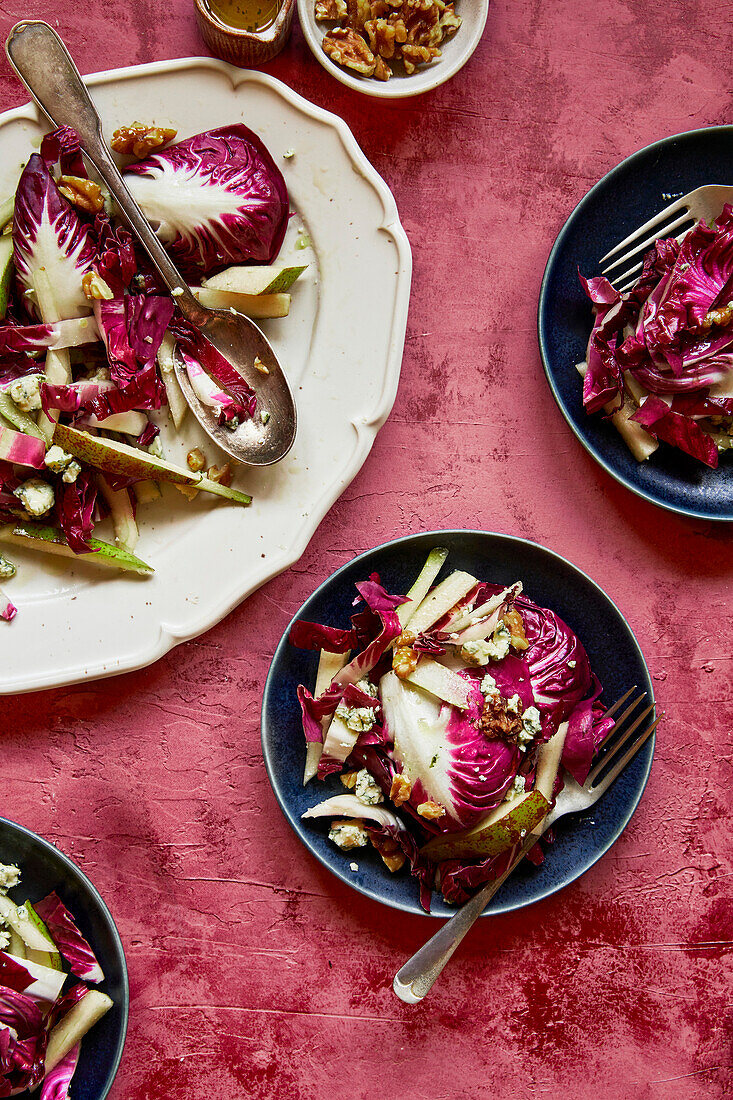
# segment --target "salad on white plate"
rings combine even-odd
[[[579,638],[552,610],[538,606],[523,591],[521,579],[505,587],[457,569],[438,581],[449,551],[435,547],[406,596],[388,593],[377,574],[356,585],[358,608],[346,630],[298,620],[288,635],[293,646],[320,652],[315,684],[297,687],[306,744],[303,784],[338,774],[342,790],[309,808],[302,817],[327,820],[330,838],[356,872],[360,849],[373,845],[391,873],[408,866],[419,881],[422,905],[429,912],[432,889],[439,889],[448,903],[461,903],[507,868],[514,847],[547,815],[567,773],[582,784],[595,754],[613,722],[599,701],[602,689]],[[544,857],[538,842],[528,856],[539,864]]]
[[[180,429],[188,408],[172,367],[178,354],[198,399],[213,408],[220,424],[234,428],[245,418],[258,416],[256,396],[241,376],[176,310],[175,301],[158,283],[141,250],[116,216],[109,195],[87,174],[75,132],[65,127],[46,136],[23,168],[15,192],[0,207],[0,542],[148,576],[154,568],[135,554],[139,534],[137,509],[161,498],[160,483],[173,483],[190,501],[201,491],[245,507],[252,497],[233,486],[230,464],[216,465],[204,445],[190,449],[185,466],[166,461],[156,416],[167,405],[174,429]],[[232,309],[257,319],[288,316],[292,287],[307,265],[276,264],[290,216],[288,192],[283,176],[259,137],[241,123],[210,130],[169,145],[177,131],[136,122],[115,132],[111,145],[122,157],[137,157],[124,170],[126,182],[200,301],[207,306]],[[11,622],[17,612],[11,598],[2,593],[0,617]],[[111,518],[114,543],[94,534],[97,522]],[[16,574],[12,557],[1,554],[0,582]]]
[[[17,865],[0,863],[0,1096],[16,1096],[40,1087],[40,1100],[57,1100],[68,1095],[69,1086],[77,1066],[82,1038],[114,1004],[102,991],[88,987],[104,981],[104,974],[91,947],[79,930],[72,915],[55,892],[33,904],[29,901],[18,904],[9,897],[9,890],[17,893],[21,882],[21,871]]]

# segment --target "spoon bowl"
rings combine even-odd
[[[237,461],[260,466],[270,465],[280,460],[293,444],[296,431],[296,411],[287,380],[269,343],[259,328],[246,316],[220,309],[209,309],[197,304],[201,314],[196,326],[221,355],[236,366],[238,371],[257,395],[257,408],[254,417],[243,420],[233,429],[219,423],[214,408],[200,401],[194,391],[183,363],[178,353],[174,357],[174,368],[177,379],[191,410],[203,429],[221,448]],[[242,358],[240,350],[247,346],[247,359]]]

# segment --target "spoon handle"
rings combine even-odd
[[[87,155],[115,200],[121,212],[147,253],[155,269],[173,294],[182,313],[194,324],[200,323],[202,311],[181,275],[171,261],[139,206],[129,191],[113,159],[103,136],[101,121],[82,78],[62,40],[48,24],[42,21],[21,21],[12,28],[6,43],[6,52],[11,64],[27,87],[38,105],[54,126],[69,126],[78,134],[83,152]]]
[[[433,937],[424,944],[400,969],[393,980],[393,990],[400,999],[409,1004],[417,1004],[426,996],[463,939],[479,917],[487,904],[496,893],[536,841],[539,834],[532,832],[526,839],[511,861],[507,869],[499,878],[488,883],[444,924]]]

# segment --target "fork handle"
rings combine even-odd
[[[82,148],[113,196],[120,210],[147,253],[154,266],[170,290],[175,292],[176,304],[194,324],[202,310],[182,277],[168,256],[138,204],[128,189],[113,159],[103,136],[101,120],[77,68],[62,40],[48,24],[42,21],[23,21],[13,26],[6,43],[6,52],[11,63],[41,109],[54,126],[69,126],[78,134]]]
[[[461,942],[483,911],[486,905],[497,892],[538,839],[542,832],[533,831],[528,836],[506,870],[499,878],[488,883],[452,917],[400,968],[393,981],[393,991],[403,1002],[416,1005],[426,996]]]

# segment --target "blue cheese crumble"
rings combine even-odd
[[[57,445],[53,445],[46,454],[44,460],[46,467],[55,473],[61,473],[63,482],[70,484],[74,482],[81,471],[81,467],[71,454],[69,454]]]
[[[461,658],[468,665],[474,667],[481,667],[489,664],[490,656],[490,643],[484,639],[480,639],[466,642],[461,648],[460,653]]]
[[[366,806],[372,806],[383,802],[384,798],[383,793],[367,769],[361,769],[357,774],[354,792],[357,798]]]
[[[341,701],[336,709],[335,716],[342,720],[351,731],[358,732],[364,732],[369,730],[374,726],[375,722],[374,712],[369,708],[350,707]]]
[[[491,674],[486,673],[481,681],[480,688],[481,692],[486,698],[500,694],[495,678]]]
[[[349,706],[342,701],[336,709],[335,714],[340,719],[354,732],[367,732],[375,726],[376,718],[373,709],[366,707]],[[373,698],[377,698],[378,689],[365,678],[355,684],[359,690]]]
[[[10,560],[5,558],[1,553],[0,555],[0,579],[5,580],[9,579],[15,575],[16,571],[16,567]]]
[[[36,517],[45,515],[52,509],[55,502],[55,494],[52,486],[39,478],[31,478],[13,491],[15,496],[20,500],[27,513],[31,516]]]
[[[541,728],[541,718],[538,709],[534,706],[530,706],[522,713],[522,731],[518,734],[517,743],[522,751],[526,751],[529,745],[540,732]]]
[[[20,411],[28,413],[42,408],[40,393],[40,383],[45,380],[42,374],[34,374],[22,378],[16,379],[8,388],[9,395]]]
[[[368,840],[368,834],[364,826],[359,821],[333,821],[327,837],[340,848],[345,851],[367,846]]]
[[[506,793],[505,800],[511,802],[518,799],[525,794],[526,780],[524,776],[516,775],[511,786]]]
[[[20,871],[17,865],[7,865],[0,862],[0,894],[6,894],[8,890],[13,888],[19,884],[20,880]]]
[[[493,633],[491,639],[487,642],[489,657],[495,660],[502,660],[509,652],[511,640],[511,632],[502,620],[497,626]]]

